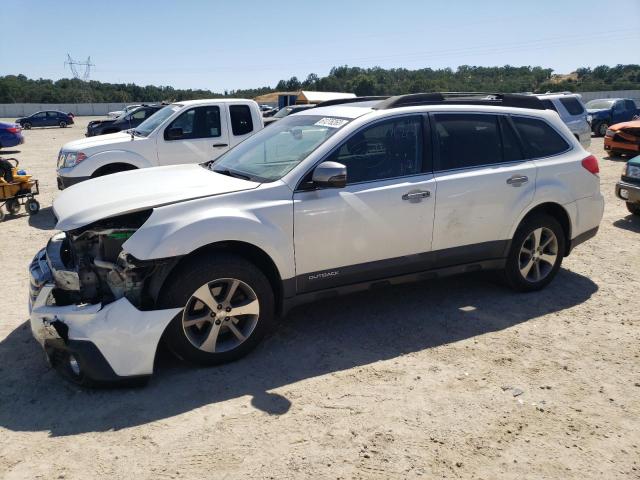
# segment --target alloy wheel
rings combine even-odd
[[[259,319],[260,307],[256,293],[248,284],[240,280],[231,278],[222,278],[207,283],[196,290],[188,300],[182,315],[182,327],[187,338],[194,347],[209,353],[216,353],[229,351],[234,349],[248,339],[255,329]]]
[[[548,228],[542,227],[534,230],[526,237],[521,247],[519,255],[519,269],[521,274],[524,279],[530,282],[538,282],[546,278],[554,268],[558,257],[558,239],[552,230]]]

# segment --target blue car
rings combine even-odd
[[[23,143],[25,138],[22,135],[22,128],[18,125],[12,123],[8,123],[0,122],[0,148],[7,147],[14,147]]]
[[[26,117],[19,118],[15,121],[23,127],[26,131],[34,127],[58,126],[64,128],[74,123],[73,116],[64,112],[56,111],[40,111]]]

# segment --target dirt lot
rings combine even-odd
[[[31,130],[18,152],[2,151],[2,155],[19,157],[22,166],[41,180],[42,213],[30,218],[23,214],[0,225],[0,479],[176,478],[379,478],[588,479],[640,478],[640,298],[638,294],[640,219],[631,217],[612,193],[623,163],[605,158],[601,139],[594,139],[592,150],[600,159],[606,208],[599,236],[575,250],[550,288],[536,294],[515,294],[480,275],[397,287],[302,307],[290,314],[275,333],[250,356],[233,364],[211,369],[192,369],[163,354],[151,383],[144,389],[87,391],[68,384],[46,365],[41,349],[31,337],[27,321],[27,264],[52,234],[51,200],[56,196],[55,157],[62,143],[82,136],[88,118],[81,118],[73,128]]]

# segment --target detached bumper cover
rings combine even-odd
[[[141,311],[134,307],[125,297],[109,304],[55,306],[52,293],[55,286],[53,273],[46,257],[47,253],[43,250],[36,255],[30,267],[31,285],[29,308],[32,334],[45,350],[51,362],[55,365],[56,355],[62,352],[72,353],[76,358],[82,373],[87,377],[99,382],[110,382],[125,381],[135,377],[151,375],[158,343],[166,327],[180,309]]]

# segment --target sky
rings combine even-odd
[[[484,66],[527,65],[551,68],[557,73],[569,73],[579,67],[640,63],[640,0],[618,0],[611,2],[584,0],[527,1],[467,0],[432,1],[424,0],[221,1],[116,0],[94,1],[15,0],[3,2],[0,12],[3,33],[0,42],[0,75],[23,74],[31,78],[67,78],[73,76],[64,62],[68,54],[80,62],[92,57],[91,79],[105,82],[168,85],[178,88],[199,88],[217,91],[275,85],[279,80],[297,76],[301,81],[310,73],[326,76],[332,66],[439,68],[467,65]]]

